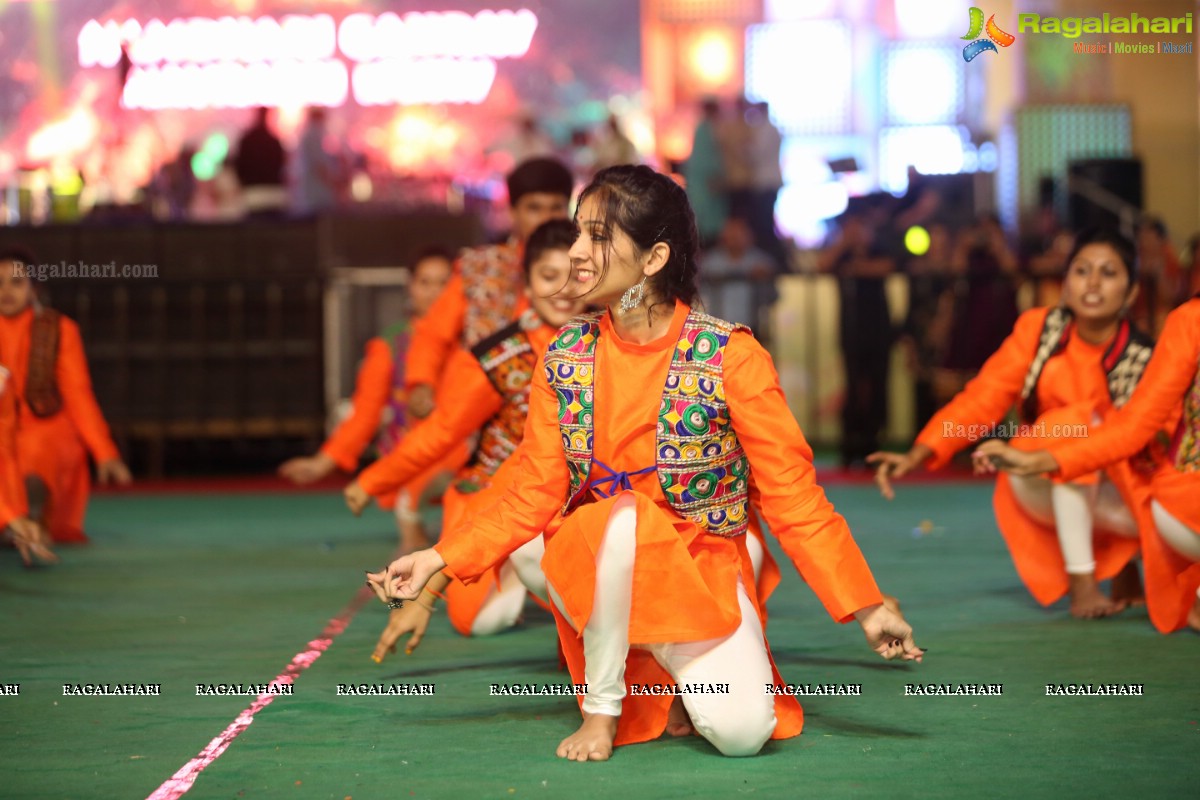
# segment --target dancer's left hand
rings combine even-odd
[[[133,480],[129,469],[120,458],[103,461],[97,465],[97,474],[98,482],[102,485],[113,483],[120,486],[129,485]]]
[[[370,495],[355,481],[348,485],[344,491],[344,498],[348,508],[355,516],[359,516],[368,504],[370,500]]]
[[[994,474],[998,469],[1019,476],[1034,476],[1058,471],[1060,465],[1047,450],[1025,451],[1019,450],[999,440],[990,440],[981,444],[972,454],[975,474]]]
[[[382,602],[387,603],[394,599],[416,600],[421,591],[432,577],[447,566],[436,549],[428,548],[402,557],[394,561],[381,573],[367,573],[367,582]]]

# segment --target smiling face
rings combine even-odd
[[[30,306],[33,300],[33,290],[31,280],[21,273],[16,262],[9,260],[0,262],[0,315],[11,317],[20,313]]]
[[[604,204],[598,194],[590,194],[582,200],[576,215],[579,234],[570,251],[574,283],[579,293],[586,297],[587,302],[596,305],[614,305],[627,290],[647,277],[654,275],[664,267],[670,254],[669,246],[661,242],[648,251],[641,253],[626,233],[606,219]]]
[[[1094,243],[1082,247],[1068,266],[1063,286],[1063,300],[1078,319],[1101,323],[1114,322],[1120,315],[1123,308],[1134,299],[1137,289],[1130,285],[1130,270],[1112,246],[1101,243]]]
[[[550,249],[545,251],[530,265],[526,293],[532,309],[549,327],[560,328],[584,310],[585,303],[572,289],[572,275],[571,260],[566,249]]]

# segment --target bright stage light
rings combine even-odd
[[[928,39],[943,38],[956,38],[965,33],[968,16],[968,9],[971,4],[968,0],[894,0],[897,25],[900,33],[903,37]]]
[[[920,226],[912,226],[906,232],[904,238],[904,244],[909,253],[916,256],[920,256],[924,255],[928,252],[931,241],[930,235],[926,229]]]
[[[963,105],[962,63],[958,48],[907,44],[898,44],[888,47],[883,60],[884,90],[886,116],[889,123],[901,125],[918,125],[951,124],[958,121]]]
[[[911,164],[922,174],[957,174],[964,171],[964,152],[966,144],[963,131],[956,126],[915,126],[917,127],[886,128],[880,131],[879,141],[880,157],[880,187],[894,193],[904,192],[908,185],[907,170]]]
[[[851,115],[851,38],[848,25],[839,21],[813,21],[750,26],[746,34],[746,94],[751,100],[768,101],[772,119],[785,133],[798,134],[843,133],[849,128]]]
[[[731,39],[732,35],[729,31],[712,29],[702,33],[691,41],[689,49],[688,62],[692,72],[704,88],[719,87],[731,80],[735,69],[735,46]]]

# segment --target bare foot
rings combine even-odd
[[[1134,561],[1130,561],[1112,580],[1110,594],[1113,601],[1119,604],[1123,603],[1127,606],[1145,605],[1145,598],[1138,568]]]
[[[1187,617],[1187,623],[1193,630],[1200,631],[1200,597],[1198,597]]]
[[[681,697],[676,696],[670,708],[666,728],[666,732],[669,736],[676,737],[690,736],[695,732],[689,715],[683,704]]]
[[[1090,619],[1106,617],[1116,614],[1125,608],[1125,601],[1117,602],[1108,598],[1101,592],[1093,574],[1085,575],[1069,575],[1070,586],[1069,591],[1071,615],[1078,618]]]
[[[613,751],[613,742],[617,729],[618,717],[600,714],[586,714],[578,731],[562,741],[555,752],[558,757],[580,762],[609,760]]]

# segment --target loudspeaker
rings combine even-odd
[[[1078,231],[1093,227],[1108,227],[1119,230],[1122,206],[1127,208],[1127,219],[1136,219],[1143,207],[1143,168],[1140,160],[1115,158],[1072,161],[1068,168],[1068,218],[1071,229]]]

